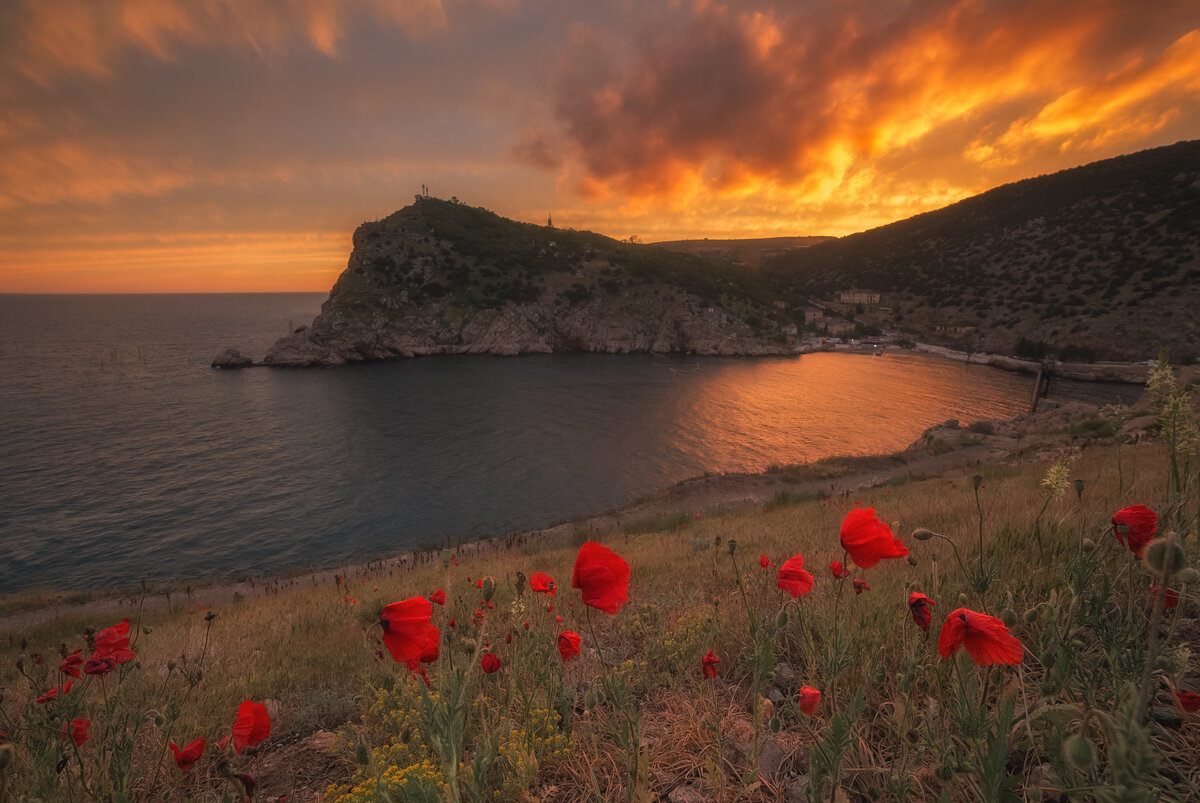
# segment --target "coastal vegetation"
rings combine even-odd
[[[821,492],[737,512],[684,511],[632,527],[549,544],[514,541],[420,554],[409,569],[377,563],[326,579],[317,575],[262,581],[260,593],[204,607],[179,588],[170,607],[89,608],[7,632],[0,672],[0,793],[19,800],[462,800],[1189,800],[1200,796],[1197,552],[1197,389],[1161,364],[1137,413],[1154,418],[1153,437],[1130,443],[1124,409],[1096,412],[1093,425],[1043,441],[1029,436],[1007,456],[979,463],[965,459],[940,476],[903,476],[844,494]],[[823,481],[852,466],[776,468]]]
[[[784,296],[832,297],[842,288],[869,288],[883,295],[888,312],[876,318],[925,340],[1006,354],[1025,352],[1039,358],[1050,352],[1064,360],[1152,358],[1165,345],[1178,363],[1193,359],[1200,336],[1200,321],[1194,312],[1200,305],[1200,141],[1186,141],[1011,183],[926,214],[763,260],[764,270]],[[939,334],[938,328],[971,332],[970,336]]]

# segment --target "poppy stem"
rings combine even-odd
[[[626,731],[623,735],[624,747],[626,754],[629,785],[627,797],[631,802],[635,797],[638,781],[640,758],[640,743],[637,724],[629,712],[628,701],[622,699],[620,708],[625,722]],[[596,634],[591,613],[591,605],[586,605],[585,615],[590,633],[602,668],[601,681],[608,699],[616,706],[617,701],[612,684],[611,672],[604,658],[600,642]]]
[[[1139,718],[1143,716],[1150,699],[1152,678],[1156,660],[1158,641],[1158,631],[1164,606],[1165,597],[1168,590],[1167,582],[1168,576],[1165,571],[1159,574],[1158,590],[1153,603],[1154,607],[1150,619],[1147,643],[1147,652],[1140,686],[1138,714]],[[1174,540],[1173,532],[1170,537]]]
[[[742,599],[748,620],[751,638],[752,642],[757,643],[757,622],[749,603],[740,572],[737,567],[735,554],[732,550],[728,552],[734,572],[735,577]]]
[[[1127,620],[1127,625],[1132,627],[1132,608],[1134,589],[1134,554],[1131,550],[1129,555],[1128,572]]]
[[[979,482],[974,482],[974,494],[977,508],[979,524],[978,527],[980,584],[982,585],[985,574],[984,524],[984,519],[979,494]],[[979,479],[978,474],[975,479]]]
[[[830,680],[830,697],[831,707],[836,711],[836,703],[837,681],[840,675],[840,660],[839,641],[840,637],[839,616],[840,601],[848,571],[845,571],[839,579],[838,589],[835,600],[833,623],[834,630],[833,651],[833,676]],[[848,551],[844,551],[843,565],[848,561]]]

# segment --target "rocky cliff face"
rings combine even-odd
[[[791,353],[780,328],[787,323],[775,309],[754,299],[737,277],[702,259],[614,241],[588,232],[564,231],[505,220],[483,210],[426,197],[384,220],[364,224],[357,230],[349,263],[313,323],[277,341],[263,361],[270,365],[297,367],[435,354],[515,354],[566,351],[618,353],[643,352],[718,355],[762,355]]]

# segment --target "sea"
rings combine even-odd
[[[334,565],[534,528],[614,508],[689,477],[716,472],[748,472],[830,456],[882,453],[903,449],[928,427],[952,418],[966,423],[1021,413],[1031,401],[1031,377],[909,354],[817,353],[785,358],[728,358],[639,355],[440,356],[329,368],[220,370],[209,367],[213,356],[230,345],[259,360],[274,340],[313,319],[326,294],[197,294],[193,295],[0,295],[0,594],[35,588],[67,590],[128,586],[142,580],[195,580],[266,575]],[[1137,387],[1056,382],[1059,398],[1132,402]]]

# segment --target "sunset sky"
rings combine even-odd
[[[1003,183],[1200,135],[1200,4],[1194,0],[994,0],[805,2],[666,0],[5,0],[0,3],[0,292],[326,291],[346,263],[354,227],[409,204],[422,186],[512,218],[579,228],[644,240],[850,233],[930,210]]]

